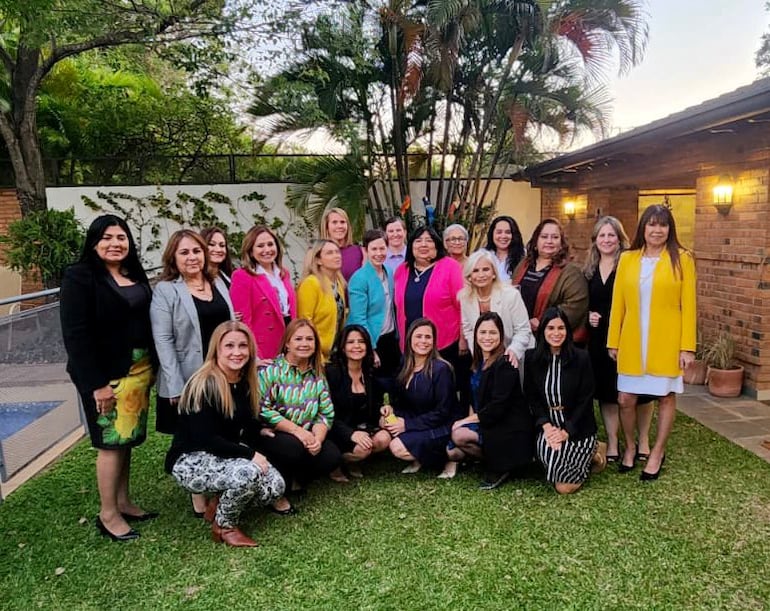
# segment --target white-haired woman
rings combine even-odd
[[[529,316],[518,289],[502,281],[500,277],[494,254],[486,250],[479,250],[469,256],[464,268],[465,287],[458,295],[461,307],[462,332],[469,346],[473,346],[473,334],[476,322],[481,314],[488,312],[495,312],[501,317],[504,329],[504,343],[508,359],[516,366],[526,350],[534,344],[529,322]]]
[[[465,227],[459,224],[451,224],[444,229],[442,237],[445,248],[448,255],[462,265],[464,265],[467,259],[467,247],[469,239],[469,234]]]

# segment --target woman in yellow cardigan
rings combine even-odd
[[[337,334],[344,325],[346,313],[346,284],[341,272],[342,259],[339,247],[334,241],[322,239],[315,241],[306,260],[304,276],[297,289],[297,316],[311,321],[319,335],[323,357],[328,360]]]
[[[627,472],[634,468],[636,452],[635,433],[637,397],[642,394],[659,397],[657,437],[640,479],[657,480],[665,458],[666,443],[674,422],[676,410],[676,393],[683,392],[682,370],[694,359],[696,343],[696,275],[693,257],[679,242],[673,216],[667,207],[660,205],[648,206],[641,216],[631,250],[622,254],[617,269],[610,318],[607,344],[611,357],[617,360],[620,413],[626,444],[619,472]]]

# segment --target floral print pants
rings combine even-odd
[[[181,486],[192,493],[199,494],[206,492],[220,493],[220,499],[215,518],[218,525],[223,528],[234,528],[240,515],[252,501],[262,506],[270,505],[284,495],[285,483],[279,472],[271,465],[265,474],[250,460],[243,458],[221,458],[203,451],[182,454],[172,468],[172,474]]]

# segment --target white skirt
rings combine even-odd
[[[618,374],[617,383],[618,391],[628,393],[639,395],[650,395],[659,397],[663,397],[673,392],[679,394],[683,393],[684,389],[683,380],[682,376],[669,377],[646,374],[639,376],[635,376],[623,374]]]

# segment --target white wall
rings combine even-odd
[[[254,224],[252,215],[256,212],[263,213],[257,202],[247,201],[242,198],[255,191],[266,196],[264,201],[268,211],[265,215],[268,221],[275,217],[281,218],[291,230],[286,234],[287,266],[297,274],[301,271],[301,263],[307,247],[301,225],[290,210],[284,204],[287,185],[283,183],[262,183],[254,184],[175,185],[147,186],[71,187],[47,188],[48,208],[63,210],[74,207],[76,216],[86,228],[101,213],[93,211],[83,203],[82,195],[104,205],[97,192],[115,192],[141,198],[153,195],[160,191],[169,199],[175,202],[177,194],[181,192],[199,198],[208,192],[215,192],[229,197],[238,212],[237,219],[244,232]],[[235,221],[224,204],[211,204],[225,228],[232,229]],[[160,221],[162,231],[159,237],[161,244],[165,244],[169,235],[180,227],[174,222],[164,219]],[[162,249],[143,253],[145,264],[150,267],[159,266],[162,252]],[[140,240],[145,244],[150,242],[149,226],[144,228]],[[136,232],[136,226],[131,226],[132,231]]]
[[[148,197],[160,191],[173,202],[180,191],[199,198],[209,190],[224,195],[232,200],[238,212],[238,219],[244,231],[253,225],[252,214],[256,211],[262,213],[257,202],[244,201],[243,197],[255,191],[264,195],[268,220],[278,216],[291,227],[286,239],[288,265],[297,276],[301,271],[302,261],[307,248],[306,236],[301,221],[285,206],[286,183],[260,183],[248,184],[181,185],[147,186],[76,187],[47,188],[48,204],[50,208],[62,210],[74,207],[77,218],[86,226],[100,213],[94,212],[83,203],[82,196],[98,201],[97,191],[108,192],[112,191],[137,197]],[[526,243],[540,218],[540,189],[531,188],[528,183],[504,180],[498,202],[498,214],[507,214],[516,219]],[[425,214],[421,199],[425,195],[426,181],[412,181],[411,188],[413,211],[418,214]],[[161,244],[165,244],[168,236],[179,227],[173,221],[163,220],[160,223],[163,229],[160,239]],[[213,204],[223,225],[232,228],[234,224],[225,219],[233,219],[224,205]],[[144,253],[146,263],[152,267],[160,265],[161,250]],[[488,192],[488,200],[493,197],[499,181],[494,180]],[[144,244],[150,242],[149,229],[145,228],[141,237]],[[434,194],[438,186],[434,180],[432,187]]]

